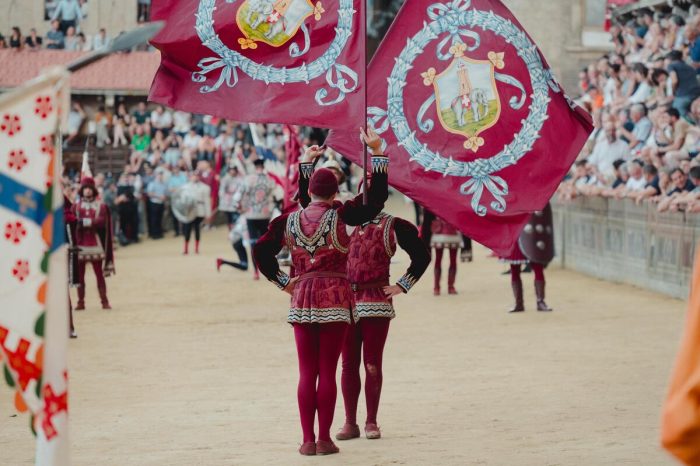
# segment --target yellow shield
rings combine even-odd
[[[275,47],[280,47],[294,37],[305,20],[314,13],[314,5],[308,0],[245,0],[237,11],[236,20],[238,27],[245,37],[251,41],[259,41]]]

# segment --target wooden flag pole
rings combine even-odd
[[[368,126],[367,123],[367,66],[367,35],[366,31],[367,27],[367,0],[362,0],[363,6],[361,16],[361,27],[364,37],[364,75],[363,98],[364,120],[363,124],[365,133],[367,133]],[[367,178],[368,158],[368,147],[366,142],[363,137],[363,205],[368,205],[368,182]]]

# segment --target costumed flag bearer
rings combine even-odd
[[[114,262],[112,226],[110,211],[100,198],[99,193],[88,167],[86,157],[84,157],[81,184],[78,192],[79,198],[66,214],[66,223],[75,224],[75,241],[78,248],[78,301],[75,310],[85,310],[85,273],[87,264],[91,264],[97,280],[97,285],[103,309],[107,310],[111,309],[107,294],[107,287],[105,278],[115,273]]]
[[[521,278],[521,265],[529,263],[534,274],[534,284],[536,295],[536,307],[538,311],[548,312],[553,310],[545,303],[545,282],[544,269],[554,257],[553,219],[551,205],[547,204],[543,210],[534,212],[529,219],[519,238],[514,251],[510,256],[501,258],[501,260],[510,264],[511,281],[515,304],[509,312],[521,312],[525,311],[523,295],[523,284]]]
[[[346,416],[344,425],[336,435],[337,440],[347,440],[360,437],[360,430],[356,420],[358,403],[361,390],[360,363],[364,359],[365,375],[365,394],[367,413],[364,430],[367,439],[379,439],[381,434],[377,421],[377,415],[383,380],[382,366],[383,352],[389,329],[390,322],[395,316],[392,298],[402,293],[407,293],[423,274],[430,263],[430,252],[421,240],[416,227],[406,220],[380,212],[371,220],[355,227],[350,235],[350,244],[348,250],[347,273],[353,297],[353,319],[347,332],[342,351],[342,369],[341,384]],[[397,244],[407,252],[411,260],[408,270],[395,284],[390,285],[390,262],[396,251]],[[309,178],[303,175],[300,179],[300,202],[303,208],[309,204],[308,187]],[[303,174],[313,172],[314,163],[308,160],[301,164]]]
[[[373,219],[380,213],[388,196],[388,158],[382,154],[382,140],[371,130],[368,136],[362,130],[362,136],[372,152],[373,178],[368,190],[368,204],[363,206],[362,195],[344,203],[334,200],[338,190],[337,179],[331,170],[322,168],[311,174],[308,165],[301,165],[301,176],[309,178],[308,192],[312,201],[306,208],[274,218],[267,231],[254,247],[254,257],[262,273],[280,288],[292,296],[288,320],[293,326],[298,356],[300,377],[297,394],[304,441],[299,450],[302,455],[331,454],[339,451],[331,439],[330,434],[337,393],[335,375],[346,332],[352,320],[352,293],[347,274],[348,252],[350,240],[345,225],[360,225]],[[276,256],[285,244],[290,248],[295,275],[291,277],[281,271]],[[320,155],[321,148],[312,145],[307,151],[308,157]],[[318,413],[319,434],[317,443],[314,428],[315,413]]]

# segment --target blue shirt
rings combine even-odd
[[[82,12],[78,0],[61,0],[55,10],[53,15],[51,19],[53,20],[58,19],[64,21],[74,21],[79,22],[82,17]]]
[[[47,49],[64,49],[64,35],[62,31],[58,30],[57,31],[51,30],[46,35],[47,40],[57,42],[55,43],[47,44]]]
[[[148,195],[151,202],[159,204],[164,202],[163,198],[167,196],[168,191],[165,183],[154,179],[154,180],[149,183],[146,191]]]
[[[168,190],[171,192],[181,187],[187,183],[187,177],[185,173],[181,172],[177,174],[172,174],[169,179],[167,185]]]

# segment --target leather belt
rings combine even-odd
[[[300,275],[297,280],[299,281],[311,279],[318,278],[336,278],[347,279],[347,274],[340,272],[311,272]]]
[[[363,283],[352,283],[351,286],[352,291],[361,291],[365,290],[382,288],[389,285],[389,280],[382,280],[380,281],[371,282]]]

